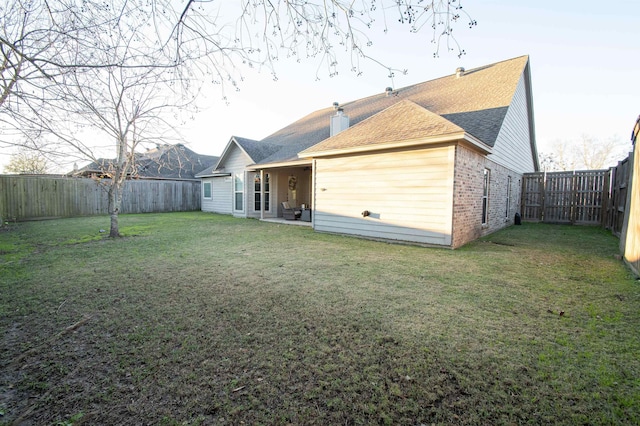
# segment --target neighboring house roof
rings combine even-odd
[[[197,174],[208,166],[217,163],[218,157],[198,154],[181,144],[172,145],[171,144],[160,145],[143,153],[137,153],[134,160],[133,170],[129,175],[134,178],[153,179],[197,179]],[[106,159],[99,159],[95,162],[93,162],[72,173],[75,176],[79,176],[95,174],[105,174],[114,160]]]
[[[336,111],[331,107],[316,111],[277,131],[259,142],[277,150],[260,159],[252,157],[256,165],[261,165],[299,160],[298,153],[308,154],[346,145],[379,143],[383,141],[398,141],[410,138],[423,138],[448,132],[461,132],[491,148],[495,142],[519,82],[528,64],[528,55],[465,71],[459,76],[455,74],[361,99],[340,104],[350,123],[349,133],[341,137],[342,132],[330,139],[329,119]],[[534,136],[531,132],[531,146],[535,149]],[[364,121],[380,113],[377,120]],[[375,141],[371,140],[372,133],[376,137]],[[412,119],[418,119],[418,127]]]

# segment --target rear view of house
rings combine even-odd
[[[198,174],[203,180],[203,210],[257,218],[282,217],[281,203],[310,206],[314,230],[390,240],[404,241],[455,248],[483,235],[512,224],[519,207],[521,175],[538,169],[534,127],[529,58],[524,56],[470,70],[458,69],[451,75],[400,89],[388,88],[380,94],[349,102],[339,103],[308,115],[260,141],[232,137],[215,167]]]

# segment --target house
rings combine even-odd
[[[132,170],[129,174],[130,179],[158,179],[181,180],[198,180],[196,174],[212,164],[216,163],[220,157],[198,154],[182,144],[161,144],[143,153],[136,153],[133,161]],[[70,173],[73,177],[106,177],[113,160],[99,158],[98,160]]]
[[[232,136],[216,165],[198,174],[203,183],[202,210],[230,214],[240,217],[267,218],[282,217],[282,201],[294,206],[310,206],[312,226],[317,231],[456,248],[479,237],[514,223],[514,216],[519,210],[521,177],[523,173],[537,171],[539,167],[536,151],[529,57],[524,56],[468,70],[460,68],[451,75],[400,89],[387,88],[384,92],[363,99],[342,103],[314,112],[259,141]]]

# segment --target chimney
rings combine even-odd
[[[349,126],[349,117],[345,115],[342,108],[338,107],[335,115],[331,116],[330,121],[330,136],[333,136],[348,128]]]
[[[456,70],[456,77],[459,78],[463,76],[465,72],[465,68],[463,67],[458,67]]]
[[[391,87],[386,87],[385,91],[386,95],[386,96],[390,96],[393,92],[393,88]]]

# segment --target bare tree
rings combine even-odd
[[[618,138],[613,137],[605,140],[586,135],[583,135],[576,145],[576,155],[579,160],[578,164],[587,169],[603,169],[615,164],[619,160],[628,153],[628,149],[626,141],[622,141]]]
[[[123,186],[135,160],[136,151],[146,143],[165,141],[194,103],[204,84],[212,83],[236,88],[242,82],[242,68],[268,67],[277,79],[276,64],[281,57],[316,61],[330,76],[345,68],[357,75],[361,74],[361,61],[373,61],[384,67],[391,78],[396,70],[371,55],[372,41],[368,35],[375,27],[384,32],[403,26],[411,32],[427,31],[434,46],[434,57],[443,49],[464,55],[453,35],[453,24],[464,18],[470,27],[477,25],[462,9],[461,0],[422,1],[396,0],[317,0],[213,2],[208,0],[151,0],[144,2],[125,0],[12,0],[5,6],[0,6],[3,31],[0,36],[0,84],[0,145],[28,145],[49,156],[62,155],[93,161],[107,155],[112,160],[104,163],[103,174],[109,177],[109,212],[111,219],[111,236],[119,236],[118,217]],[[348,65],[339,63],[343,57],[348,58]]]
[[[579,139],[560,141],[554,142],[552,152],[548,153],[540,153],[540,159],[541,165],[545,171],[559,171],[585,169],[589,170],[602,169],[609,167],[625,156],[628,152],[628,144],[617,137],[612,137],[605,140],[587,135],[581,135]]]
[[[36,128],[53,138],[47,145],[47,150],[64,150],[81,158],[88,159],[101,166],[103,176],[109,178],[101,183],[106,185],[108,194],[108,212],[110,216],[110,237],[119,236],[118,218],[122,199],[122,191],[126,180],[134,170],[137,149],[171,139],[173,132],[173,123],[180,114],[192,105],[192,100],[186,97],[186,92],[180,93],[184,87],[176,83],[174,72],[163,68],[144,67],[136,68],[109,67],[87,69],[80,72],[71,72],[60,76],[61,82],[48,88],[46,92],[48,99],[45,107],[41,106],[34,108],[19,120],[29,128]],[[129,44],[125,42],[110,50],[100,52],[115,60],[114,56],[128,57],[131,53]],[[99,161],[105,153],[110,156],[108,161]]]
[[[551,172],[555,171],[564,170],[564,165],[555,153],[549,153],[539,152],[539,158],[540,168],[545,172]]]

